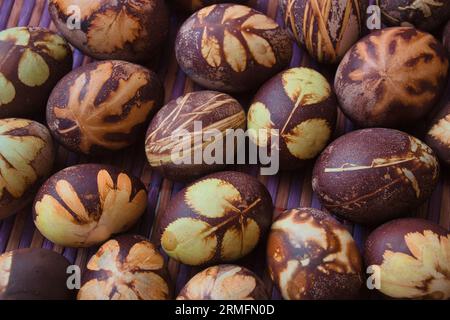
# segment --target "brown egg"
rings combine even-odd
[[[313,69],[301,67],[289,69],[280,73],[264,84],[257,93],[248,112],[248,128],[250,139],[260,147],[271,149],[272,140],[271,136],[278,137],[280,164],[280,169],[295,169],[304,165],[306,161],[315,158],[323,149],[330,139],[335,128],[337,113],[337,101],[327,80],[319,73]]]
[[[378,290],[388,297],[404,299],[439,299],[446,300],[450,299],[450,232],[435,223],[422,219],[410,218],[391,221],[379,227],[371,233],[366,242],[365,249],[365,261],[367,266],[372,266],[373,276],[378,276],[379,286]]]
[[[85,1],[73,0],[49,0],[49,12],[56,27],[71,44],[86,54],[97,59],[115,59],[136,62],[140,62],[151,59],[158,53],[166,37],[169,27],[168,11],[164,0],[127,0],[116,1],[94,0]]]
[[[280,0],[280,5],[282,10],[285,23],[292,33],[299,45],[304,45],[311,56],[321,63],[336,63],[340,61],[346,52],[360,37],[366,20],[365,15],[368,4],[368,0],[332,0],[328,1],[306,0]]]
[[[122,61],[113,60],[93,63],[74,70],[62,79],[54,89],[48,102],[47,109],[47,123],[54,136],[62,145],[75,152],[87,154],[119,150],[133,144],[145,128],[152,115],[161,107],[163,99],[163,88],[156,74],[141,66]]]
[[[409,212],[419,206],[430,197],[438,182],[439,174],[439,165],[436,157],[431,149],[427,145],[416,138],[403,132],[391,129],[374,128],[354,131],[339,138],[329,145],[317,160],[313,172],[312,186],[324,206],[330,211],[354,222],[371,225],[375,225]]]
[[[429,31],[434,30],[450,18],[450,2],[447,0],[376,0],[376,5],[380,6],[383,22],[389,25],[395,26],[396,25],[412,25],[420,29]]]
[[[261,279],[251,271],[243,267],[235,265],[219,265],[210,267],[198,273],[193,277],[189,281],[180,292],[176,300],[265,300],[269,299],[268,294]]]
[[[375,31],[361,40],[348,51],[338,68],[335,80],[335,89],[342,110],[355,124],[361,127],[408,127],[414,125],[427,114],[438,101],[444,89],[448,72],[448,60],[445,50],[432,35],[407,27],[395,27]]]
[[[111,240],[102,245],[98,251],[93,255],[87,264],[85,273],[83,275],[83,282],[77,297],[78,300],[166,300],[171,298],[171,285],[169,280],[167,267],[164,258],[153,244],[141,236],[131,235],[124,235]]]
[[[360,254],[350,233],[338,222],[328,214],[312,208],[301,208],[284,211],[273,223],[268,239],[267,260],[270,276],[279,289],[284,299],[289,300],[322,299],[353,299],[359,296],[363,281],[362,264]]]
[[[209,6],[214,4],[225,3],[237,3],[244,4],[249,1],[247,0],[174,0],[173,3],[174,1],[176,7],[188,12],[193,12],[198,10],[204,7]]]
[[[30,116],[39,115],[45,109],[45,105],[52,89],[61,78],[72,69],[72,51],[64,39],[52,31],[43,28],[33,27],[16,27],[0,31],[0,118]]]
[[[170,257],[188,265],[200,265],[234,261],[246,255],[253,250],[270,226],[273,208],[271,197],[264,185],[253,177],[244,173],[228,171],[212,174],[196,181],[182,190],[172,199],[170,204],[160,219],[161,244],[163,249]]]
[[[448,101],[443,107],[441,111],[437,114],[433,120],[425,139],[425,141],[436,153],[443,163],[450,165],[450,101]]]
[[[11,119],[0,119],[0,220],[14,214],[18,211],[22,209],[31,202],[40,184],[50,175],[55,157],[53,143],[49,131],[42,124],[29,120],[13,118]]]
[[[287,33],[273,20],[265,15],[246,6],[233,4],[218,4],[204,8],[194,14],[184,22],[177,35],[175,49],[178,62],[181,68],[192,80],[209,89],[228,92],[241,92],[253,89],[275,74],[283,69],[289,64],[292,52],[291,43]]]
[[[61,255],[53,251],[39,248],[27,248],[7,252],[0,256],[0,300],[68,300],[73,299],[75,295],[75,291],[68,289],[66,282],[69,275],[66,273],[70,263]]]
[[[226,130],[245,129],[246,123],[246,117],[245,112],[237,100],[226,94],[213,91],[199,91],[190,93],[171,101],[159,111],[153,119],[147,132],[146,141],[146,155],[151,167],[159,171],[167,178],[174,180],[188,180],[225,168],[228,150],[237,151],[237,142],[232,150],[227,143],[227,136],[231,133]],[[207,160],[203,155],[199,163],[195,162],[195,151],[209,157]],[[215,163],[209,163],[209,158],[213,159]],[[196,128],[196,122],[202,127]]]
[[[132,227],[146,209],[147,203],[147,192],[141,181],[116,167],[93,164],[84,164],[70,167],[56,173],[42,186],[36,197],[33,208],[35,225],[46,238],[59,245],[71,247],[87,247],[104,242],[114,234],[123,232]]]
[[[443,32],[443,42],[444,46],[447,50],[447,51],[450,56],[450,19],[449,21],[446,25]]]

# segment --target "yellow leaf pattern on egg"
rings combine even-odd
[[[32,51],[31,49],[26,49],[19,60],[18,69],[18,76],[21,82],[30,87],[40,86],[45,83],[50,76],[50,71],[49,67],[41,55]]]
[[[296,107],[314,104],[317,104],[327,99],[332,92],[327,80],[319,73],[309,68],[293,68],[283,73],[282,80],[284,89],[286,93],[295,104]]]
[[[13,84],[1,73],[0,74],[0,107],[9,103],[15,98],[16,94],[15,88]]]
[[[450,147],[450,113],[443,118],[438,121],[431,129],[429,132],[429,136],[430,135],[441,143],[445,145]]]
[[[220,46],[218,40],[213,36],[208,35],[207,30],[207,28],[205,28],[202,36],[201,51],[202,55],[210,66],[214,67],[218,67],[221,63]]]
[[[227,62],[235,72],[243,72],[246,68],[246,57],[247,55],[245,49],[239,40],[232,34],[226,30],[224,32],[224,54]]]
[[[269,68],[276,63],[276,58],[272,48],[268,41],[262,37],[252,33],[244,31],[241,32],[246,42],[253,57],[259,64]]]
[[[232,261],[237,259],[246,255],[255,247],[259,240],[260,236],[260,229],[257,223],[252,219],[247,219],[244,223],[240,223],[239,225],[229,228],[225,233],[223,237],[222,244],[222,249],[221,254],[222,258],[226,261]]]
[[[274,124],[271,120],[271,116],[270,112],[266,106],[261,102],[254,102],[250,107],[248,114],[248,122],[249,136],[253,143],[259,146],[264,147],[268,145],[269,139],[271,133],[275,134],[275,131],[272,131]]]
[[[26,27],[17,27],[15,28],[11,28],[4,30],[0,32],[0,41],[10,41],[19,46],[26,46],[29,44],[30,38],[31,37],[30,33]]]

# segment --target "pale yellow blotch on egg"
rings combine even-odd
[[[243,201],[242,200],[240,193],[233,185],[223,180],[214,178],[200,181],[189,187],[188,188],[185,195],[185,202],[198,214],[210,218],[217,218],[225,216],[228,212],[239,211],[233,204],[234,203]]]
[[[21,82],[30,87],[40,86],[46,82],[50,75],[50,71],[48,66],[44,59],[38,54],[27,48],[22,55],[19,62],[18,69],[18,76]]]
[[[239,258],[244,256],[248,253],[255,247],[258,242],[260,234],[260,229],[257,223],[252,219],[247,219],[245,226],[243,223],[242,227],[238,225],[227,230],[224,235],[222,242],[222,247],[221,254],[222,258],[226,261],[231,261]]]
[[[207,262],[213,257],[216,251],[217,243],[217,237],[213,234],[211,234],[212,226],[203,221],[191,218],[180,218],[171,223],[164,231],[161,240],[161,245],[168,255],[185,264],[192,265],[199,265]]]
[[[304,160],[311,159],[317,156],[323,149],[330,138],[331,134],[331,129],[326,120],[315,118],[302,122],[295,127],[288,133],[283,135],[284,140],[290,153],[297,158]]]
[[[327,99],[331,93],[331,88],[326,78],[316,71],[312,69],[300,67],[301,68],[293,68],[284,72],[282,76],[282,81],[285,92],[290,98],[290,99],[296,103],[296,107],[301,106],[315,104],[319,103]]]
[[[15,98],[16,93],[14,85],[1,73],[0,74],[0,107],[9,103]]]
[[[268,138],[274,125],[271,120],[271,116],[270,112],[266,106],[261,102],[255,102],[250,106],[248,114],[248,128],[249,136],[253,143],[261,147],[267,146],[268,142]]]
[[[443,144],[448,147],[450,147],[450,114],[448,114],[448,115],[441,119],[433,126],[429,132],[430,135]]]
[[[48,34],[43,41],[35,41],[34,45],[41,48],[43,51],[53,58],[59,61],[63,60],[69,53],[66,46],[64,39],[57,35],[53,34]]]
[[[30,34],[27,28],[25,27],[16,27],[18,28],[13,28],[7,29],[1,32],[0,33],[0,41],[14,41],[14,45],[26,46],[28,45],[30,38]]]
[[[0,256],[0,293],[3,293],[6,289],[9,283],[11,273],[12,257],[13,252],[11,251]]]

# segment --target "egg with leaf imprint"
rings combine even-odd
[[[258,276],[251,271],[243,267],[236,265],[216,265],[208,268],[198,273],[188,281],[178,295],[177,300],[265,300],[269,299],[268,294],[262,281]]]
[[[50,250],[38,248],[24,248],[6,252],[0,256],[0,300],[69,300],[73,299],[75,295],[74,291],[69,289],[67,285],[67,271],[70,265],[68,260],[60,254]]]
[[[356,244],[348,230],[329,214],[313,208],[296,208],[284,212],[274,220],[268,239],[267,252],[267,262],[270,276],[279,289],[284,299],[289,300],[354,299],[359,297],[363,284],[362,260]]]
[[[164,0],[118,0],[114,1],[106,0],[50,0],[48,4],[49,13],[56,27],[71,44],[87,55],[97,59],[115,59],[136,62],[146,61],[159,54],[160,48],[163,44],[169,28],[169,21],[168,10]]]
[[[29,120],[14,118],[8,119],[0,119],[0,219],[6,218],[20,210],[30,203],[41,183],[50,175],[55,157],[54,145],[48,129],[39,123]]]
[[[171,298],[172,290],[172,285],[169,279],[167,267],[164,258],[158,250],[156,246],[143,237],[135,235],[123,235],[108,241],[100,247],[98,251],[94,254],[88,262],[83,277],[82,285],[78,293],[77,300],[166,300]]]
[[[113,60],[92,63],[76,69],[64,77],[53,90],[47,105],[47,123],[53,135],[65,147],[75,152],[87,154],[119,150],[133,144],[144,130],[151,117],[162,105],[164,92],[162,85],[155,73],[138,65],[123,61]]]
[[[325,147],[334,132],[337,114],[337,101],[329,83],[319,72],[309,68],[302,67],[285,70],[266,82],[258,91],[249,109],[247,118],[249,136],[252,142],[260,147],[269,148],[273,143],[272,138],[277,137],[279,146],[280,169],[293,169],[303,166],[307,161],[316,157]]]
[[[214,4],[225,3],[231,3],[244,4],[249,0],[194,0],[174,0],[175,7],[183,10],[189,12],[193,12],[198,10],[204,7],[209,6]]]
[[[177,193],[161,217],[159,226],[161,235],[161,245],[165,252],[174,259],[188,265],[200,265],[234,261],[246,255],[253,250],[269,228],[271,223],[273,207],[271,197],[264,185],[252,176],[240,172],[226,171],[212,174],[196,181]]]
[[[227,92],[243,92],[256,87],[288,65],[292,54],[292,44],[286,32],[275,21],[263,14],[246,6],[234,4],[219,4],[206,7],[195,13],[183,23],[178,33],[175,46],[176,58],[181,68],[192,80],[209,89]]]
[[[323,152],[318,159],[313,170],[312,185],[324,207],[333,213],[355,222],[370,225],[376,225],[404,214],[408,213],[423,204],[431,195],[439,180],[439,163],[432,149],[420,140],[406,133],[394,129],[375,128],[354,131],[342,136],[330,144]]]
[[[375,3],[380,8],[381,12],[382,21],[387,24],[392,26],[396,26],[400,25],[405,26],[410,26],[412,25],[420,29],[428,31],[434,30],[447,21],[450,17],[450,1],[446,0],[376,0]]]
[[[428,220],[416,218],[405,218],[391,221],[375,229],[368,237],[365,246],[365,261],[367,266],[371,266],[379,277],[379,286],[378,290],[388,297],[403,299],[436,299],[446,300],[450,299],[450,232],[437,224]]]
[[[53,31],[38,27],[17,27],[0,31],[0,118],[34,116],[40,114],[45,108],[46,103],[52,89],[63,76],[71,70],[72,64],[72,52],[67,42]]]
[[[37,194],[33,207],[34,221],[37,228],[46,238],[57,244],[69,247],[87,247],[101,243],[115,234],[123,232],[133,226],[146,209],[147,203],[147,193],[145,187],[139,179],[116,167],[96,164],[83,164],[70,167],[58,172],[46,181]]]
[[[442,108],[434,118],[431,122],[429,129],[425,138],[425,142],[435,151],[437,155],[444,164],[450,165],[450,101],[447,101]]]

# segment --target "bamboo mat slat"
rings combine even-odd
[[[184,185],[161,178],[158,173],[152,172],[145,159],[143,136],[140,142],[111,158],[91,158],[74,154],[62,148],[58,149],[55,171],[79,163],[94,162],[112,164],[129,170],[143,181],[148,188],[148,206],[147,211],[131,232],[143,235],[158,244],[158,221],[171,199]],[[18,248],[33,247],[47,248],[63,254],[71,263],[76,263],[83,268],[90,256],[96,251],[97,247],[85,249],[64,248],[55,245],[43,237],[34,227],[30,205],[16,215],[0,222],[0,253]],[[270,192],[275,206],[274,216],[286,209],[301,206],[321,207],[317,197],[311,190],[311,166],[294,173],[281,173],[275,176],[258,176],[256,166],[238,166],[238,170],[257,176]],[[47,0],[0,0],[0,30],[10,27],[31,25],[55,29],[51,21],[47,8]],[[168,58],[159,62],[155,69],[165,85],[166,102],[191,91],[202,89],[191,82],[177,66],[173,46],[177,29],[183,21],[181,17],[173,15],[167,45],[162,56]],[[450,228],[450,168],[442,168],[441,180],[431,199],[413,214],[436,222],[448,229]],[[273,287],[265,267],[265,250],[263,242],[251,255],[238,262],[253,270],[262,278],[273,298],[280,299],[280,294]],[[165,256],[169,264],[169,268],[176,292],[200,269],[184,266]],[[283,24],[277,0],[251,0],[250,5],[276,19],[278,23]],[[291,66],[306,65],[320,70],[331,79],[332,73],[323,69],[315,63],[295,44]],[[352,233],[360,249],[370,231],[364,227],[352,224],[341,220]],[[352,124],[339,112],[338,125],[335,136],[338,136],[353,129]],[[93,61],[75,49],[73,68]],[[450,98],[450,83],[445,100]]]

